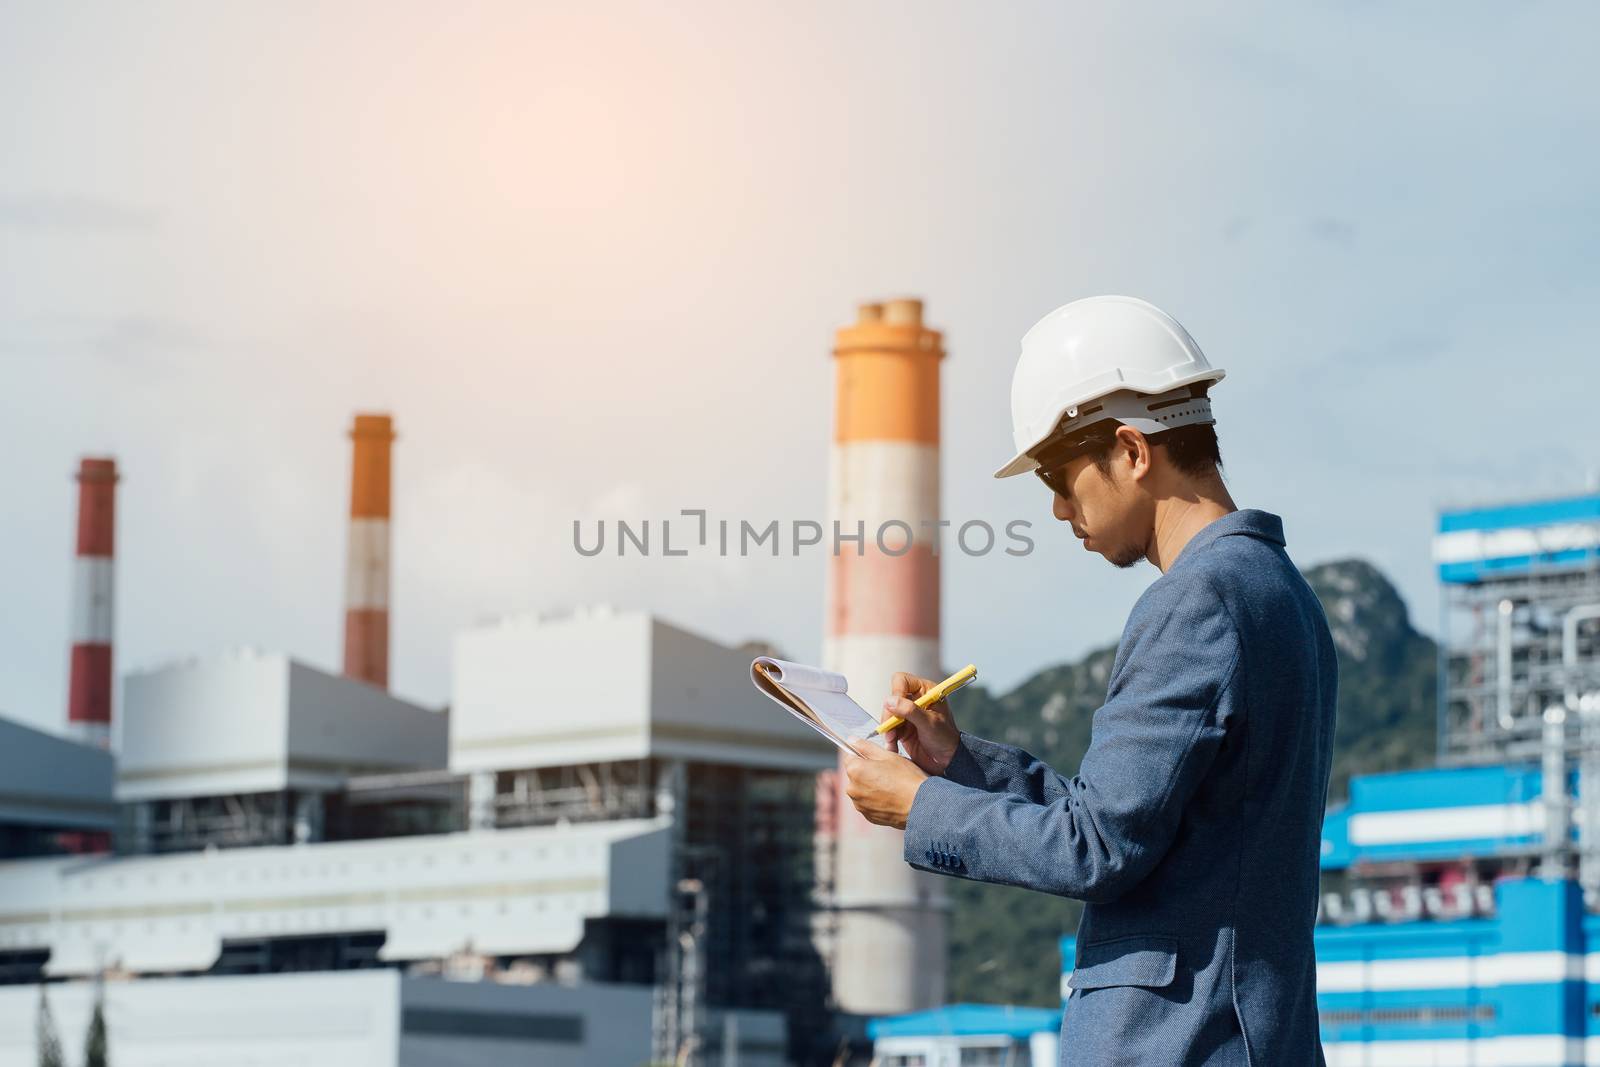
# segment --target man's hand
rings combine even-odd
[[[872,823],[904,829],[918,788],[929,776],[910,761],[867,740],[852,742],[852,747],[860,758],[846,761],[844,771],[847,779],[846,792],[858,811]]]
[[[891,683],[891,696],[884,701],[885,720],[891,715],[901,716],[905,723],[885,733],[892,751],[896,744],[902,744],[913,762],[929,775],[941,775],[959,746],[959,734],[948,701],[941,701],[925,709],[918,708],[913,701],[935,686],[937,682],[901,672],[894,674]]]

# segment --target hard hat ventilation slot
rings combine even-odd
[[[1105,407],[1099,403],[1085,408],[1069,410],[1057,423],[1053,432],[1060,433],[1070,424],[1081,423],[1089,417],[1103,411]]]

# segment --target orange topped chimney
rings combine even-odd
[[[350,433],[353,442],[350,525],[346,582],[346,614],[343,674],[386,688],[388,683],[390,551],[391,446],[395,436],[390,415],[357,414]]]

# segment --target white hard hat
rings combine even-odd
[[[1035,470],[1038,462],[1029,454],[1045,441],[1112,418],[1148,435],[1185,425],[1214,423],[1209,400],[1201,394],[1206,386],[1225,377],[1222,369],[1212,367],[1190,335],[1169,315],[1143,300],[1122,296],[1097,296],[1071,302],[1047,314],[1024,335],[1012,385],[1013,436],[1019,453],[994,474],[999,479]]]

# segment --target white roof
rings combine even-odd
[[[279,654],[242,652],[125,676],[119,737],[116,799],[125,801],[287,790],[333,791],[353,774],[443,769],[447,761],[447,714],[406,701],[367,683],[334,675]]]
[[[562,618],[518,618],[463,633],[456,640],[451,721],[451,769],[459,773],[662,757],[812,771],[834,767],[837,753],[826,741],[761,696],[750,683],[751,654],[691,633],[639,611],[582,613]]]

